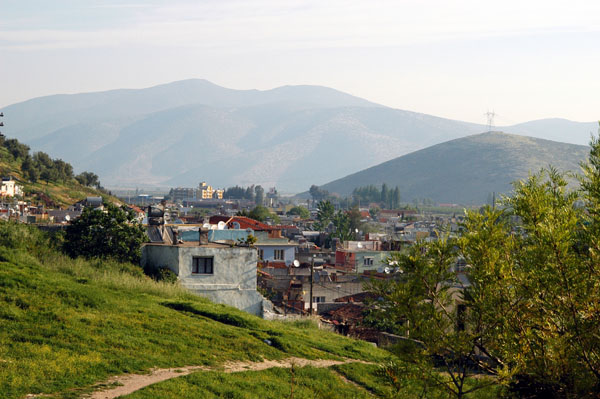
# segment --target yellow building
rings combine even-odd
[[[204,199],[213,199],[216,193],[216,199],[222,199],[223,197],[224,190],[220,189],[213,189],[213,187],[209,185],[208,186],[206,182],[202,182],[200,185],[199,189],[201,194],[201,198]]]

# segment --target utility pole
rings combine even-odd
[[[494,127],[494,119],[496,115],[496,114],[493,110],[491,111],[488,110],[484,115],[486,116],[487,120],[487,132],[491,132]]]
[[[315,256],[313,253],[313,257],[311,259],[310,278],[310,298],[309,313],[312,317],[313,311],[313,282],[314,266],[314,262]]]

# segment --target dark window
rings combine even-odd
[[[194,257],[192,267],[192,274],[213,274],[213,257]]]
[[[278,249],[274,250],[274,259],[277,260],[284,260],[284,250],[276,250]]]

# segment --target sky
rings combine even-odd
[[[97,91],[121,88],[142,88],[184,79],[201,78],[228,88],[265,90],[280,86],[306,84],[328,86],[390,107],[485,124],[487,110],[496,112],[495,124],[499,126],[552,117],[588,122],[600,119],[600,1],[474,0],[362,0],[299,1],[295,0],[123,0],[0,0],[0,107],[43,95]]]

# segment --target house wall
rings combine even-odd
[[[363,282],[358,282],[354,281],[350,282],[315,282],[313,284],[313,297],[324,297],[326,302],[334,302],[335,299],[345,296],[360,293],[364,291],[363,286]],[[303,290],[305,302],[305,308],[308,309],[310,305],[309,303],[310,291],[310,282],[303,282]],[[313,309],[317,309],[317,302],[313,302]]]
[[[253,314],[262,316],[263,303],[264,299],[256,290],[256,282],[257,260],[256,249],[245,247],[224,247],[220,248],[199,246],[156,245],[148,244],[143,247],[142,254],[142,265],[157,267],[166,266],[178,275],[181,285],[194,293],[207,297],[215,302],[229,305]],[[192,259],[196,256],[213,256],[213,274],[192,274]]]
[[[288,266],[292,264],[295,258],[295,246],[262,246],[259,244],[255,244],[256,248],[263,250],[263,260],[271,262],[281,262],[281,260],[276,260],[274,257],[274,250],[284,250],[284,258],[283,262]]]
[[[388,266],[386,259],[390,257],[391,252],[387,251],[361,251],[355,253],[355,258],[356,272],[361,273],[366,270],[377,270],[378,268]],[[373,258],[373,265],[365,265],[365,258]]]

